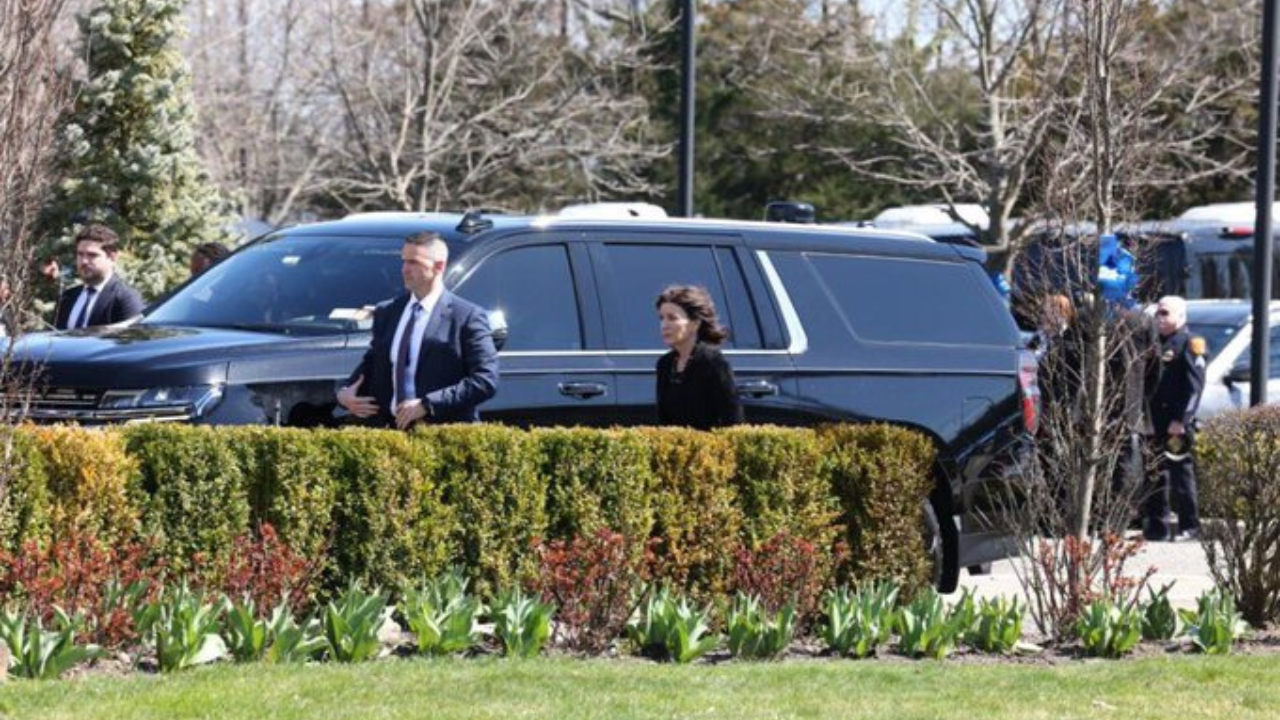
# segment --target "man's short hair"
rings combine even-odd
[[[428,249],[433,259],[444,262],[448,261],[448,247],[442,236],[438,233],[430,231],[423,231],[407,236],[404,241],[405,244],[429,248]]]
[[[90,223],[82,228],[75,237],[75,244],[82,242],[92,242],[100,244],[105,252],[113,254],[119,251],[119,237],[115,231],[105,225],[98,223]]]
[[[1187,318],[1187,302],[1183,297],[1175,295],[1169,295],[1160,298],[1156,306],[1166,309],[1180,327],[1186,324]]]
[[[224,259],[230,254],[230,250],[222,244],[217,242],[206,242],[198,245],[193,249],[193,254],[201,257],[207,260],[212,264],[219,262]]]

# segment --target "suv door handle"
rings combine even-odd
[[[558,385],[559,392],[563,395],[576,397],[580,399],[587,399],[605,394],[607,390],[607,386],[603,383],[587,382],[563,382]]]
[[[780,390],[776,384],[763,380],[754,380],[736,384],[737,395],[756,398],[778,395]]]

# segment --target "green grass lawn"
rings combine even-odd
[[[0,717],[164,718],[475,717],[605,717],[839,717],[1108,718],[1280,718],[1280,655],[1216,658],[1179,656],[1115,662],[1074,662],[1052,667],[1003,664],[984,665],[925,661],[792,661],[781,664],[730,663],[681,667],[630,661],[534,660],[401,660],[354,666],[327,665],[304,667],[218,665],[172,676],[95,677],[57,682],[10,681],[0,688]]]

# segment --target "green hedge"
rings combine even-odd
[[[929,560],[923,550],[921,516],[923,505],[932,487],[930,470],[934,462],[934,450],[930,441],[921,434],[889,425],[841,426],[822,427],[818,435],[819,448],[823,458],[821,474],[825,476],[841,508],[840,520],[845,528],[850,557],[841,579],[851,581],[891,577],[896,578],[908,589],[924,586],[930,577]]]
[[[143,490],[149,499],[143,517],[143,534],[152,538],[158,551],[176,572],[188,571],[199,558],[213,558],[250,529],[250,509],[241,467],[232,449],[234,445],[223,436],[196,428],[170,425],[144,425],[129,429],[122,436],[125,453],[136,462]]]
[[[530,578],[537,572],[535,546],[538,539],[569,538],[609,527],[641,544],[655,537],[661,578],[703,598],[729,590],[737,547],[757,547],[782,531],[826,549],[842,538],[850,549],[840,578],[894,576],[913,586],[927,581],[928,569],[920,537],[920,508],[931,486],[932,446],[921,435],[886,426],[835,426],[818,430],[746,427],[709,433],[680,429],[518,429],[497,425],[440,426],[404,433],[363,429],[313,430],[146,425],[105,431],[68,428],[23,428],[2,445],[13,453],[0,501],[0,541],[9,550],[26,540],[46,541],[74,527],[111,542],[148,536],[173,568],[190,568],[198,554],[213,558],[228,554],[235,537],[267,521],[292,548],[323,563],[320,582],[332,589],[355,576],[372,585],[397,586],[457,563],[466,567],[483,591]]]
[[[1197,438],[1197,468],[1201,517],[1213,519],[1204,523],[1201,537],[1210,569],[1216,584],[1232,593],[1244,618],[1257,627],[1280,622],[1280,446],[1280,406],[1259,406],[1245,410],[1226,412],[1209,420]]]
[[[593,535],[603,529],[613,530],[642,545],[652,529],[654,518],[653,494],[656,480],[650,462],[649,443],[635,431],[553,428],[532,431],[539,451],[539,473],[548,480],[545,499],[546,515],[546,536],[554,538],[568,538]]]
[[[50,536],[50,500],[48,496],[47,471],[44,465],[43,454],[39,452],[31,433],[16,432],[9,428],[0,428],[0,495],[0,551],[13,551],[25,539],[43,540]]]
[[[655,485],[653,491],[654,523],[649,535],[661,540],[656,549],[662,570],[669,581],[701,598],[727,591],[733,568],[733,557],[742,524],[742,514],[733,483],[736,467],[732,444],[726,435],[701,433],[683,429],[652,428],[638,431],[648,443]]]

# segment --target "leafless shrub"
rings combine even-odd
[[[30,380],[12,360],[11,342],[32,324],[31,309],[33,273],[33,223],[52,180],[51,160],[57,119],[69,96],[69,82],[60,65],[54,34],[65,0],[23,0],[0,3],[0,326],[8,337],[0,340],[0,491],[2,496],[10,473],[16,470],[12,435],[5,426],[18,419]]]
[[[1097,235],[1091,229],[1082,235],[1059,230],[1038,237],[1035,267],[1022,269],[1021,315],[1038,319],[1040,339],[1038,381],[1042,395],[1034,461],[1027,465],[1004,497],[994,503],[993,520],[1015,534],[1021,561],[1014,566],[1031,602],[1030,610],[1041,631],[1053,637],[1063,637],[1081,610],[1098,595],[1107,594],[1120,603],[1146,581],[1124,576],[1123,562],[1134,555],[1140,546],[1123,538],[1144,497],[1146,470],[1141,447],[1144,396],[1143,383],[1153,347],[1153,327],[1141,311],[1105,300],[1095,284],[1099,265]]]
[[[1032,601],[1032,612],[1043,632],[1061,638],[1084,601],[1094,592],[1125,593],[1142,584],[1142,577],[1116,584],[1115,561],[1136,552],[1123,533],[1149,491],[1144,479],[1149,473],[1137,440],[1144,429],[1143,380],[1155,346],[1155,332],[1144,315],[1105,299],[1099,284],[1098,238],[1139,215],[1146,190],[1177,179],[1233,170],[1206,158],[1202,144],[1222,125],[1210,113],[1190,127],[1164,122],[1173,106],[1193,117],[1241,90],[1242,77],[1224,79],[1208,72],[1178,44],[1179,25],[1153,21],[1152,8],[1129,0],[1082,0],[1061,6],[1059,46],[1069,80],[1052,104],[1052,129],[1037,155],[1038,223],[1027,223],[1024,235],[1042,245],[1047,234],[1052,252],[1044,253],[1031,246],[1014,267],[1022,267],[1019,291],[1029,305],[1019,309],[1024,317],[1045,318],[1044,308],[1063,302],[1069,322],[1049,314],[1040,375],[1046,398],[1035,462],[1027,469],[1020,492],[1002,505],[1001,518],[1017,530],[1022,558],[1020,579]],[[1130,246],[1139,268],[1152,247]],[[1147,49],[1165,48],[1153,56]]]

